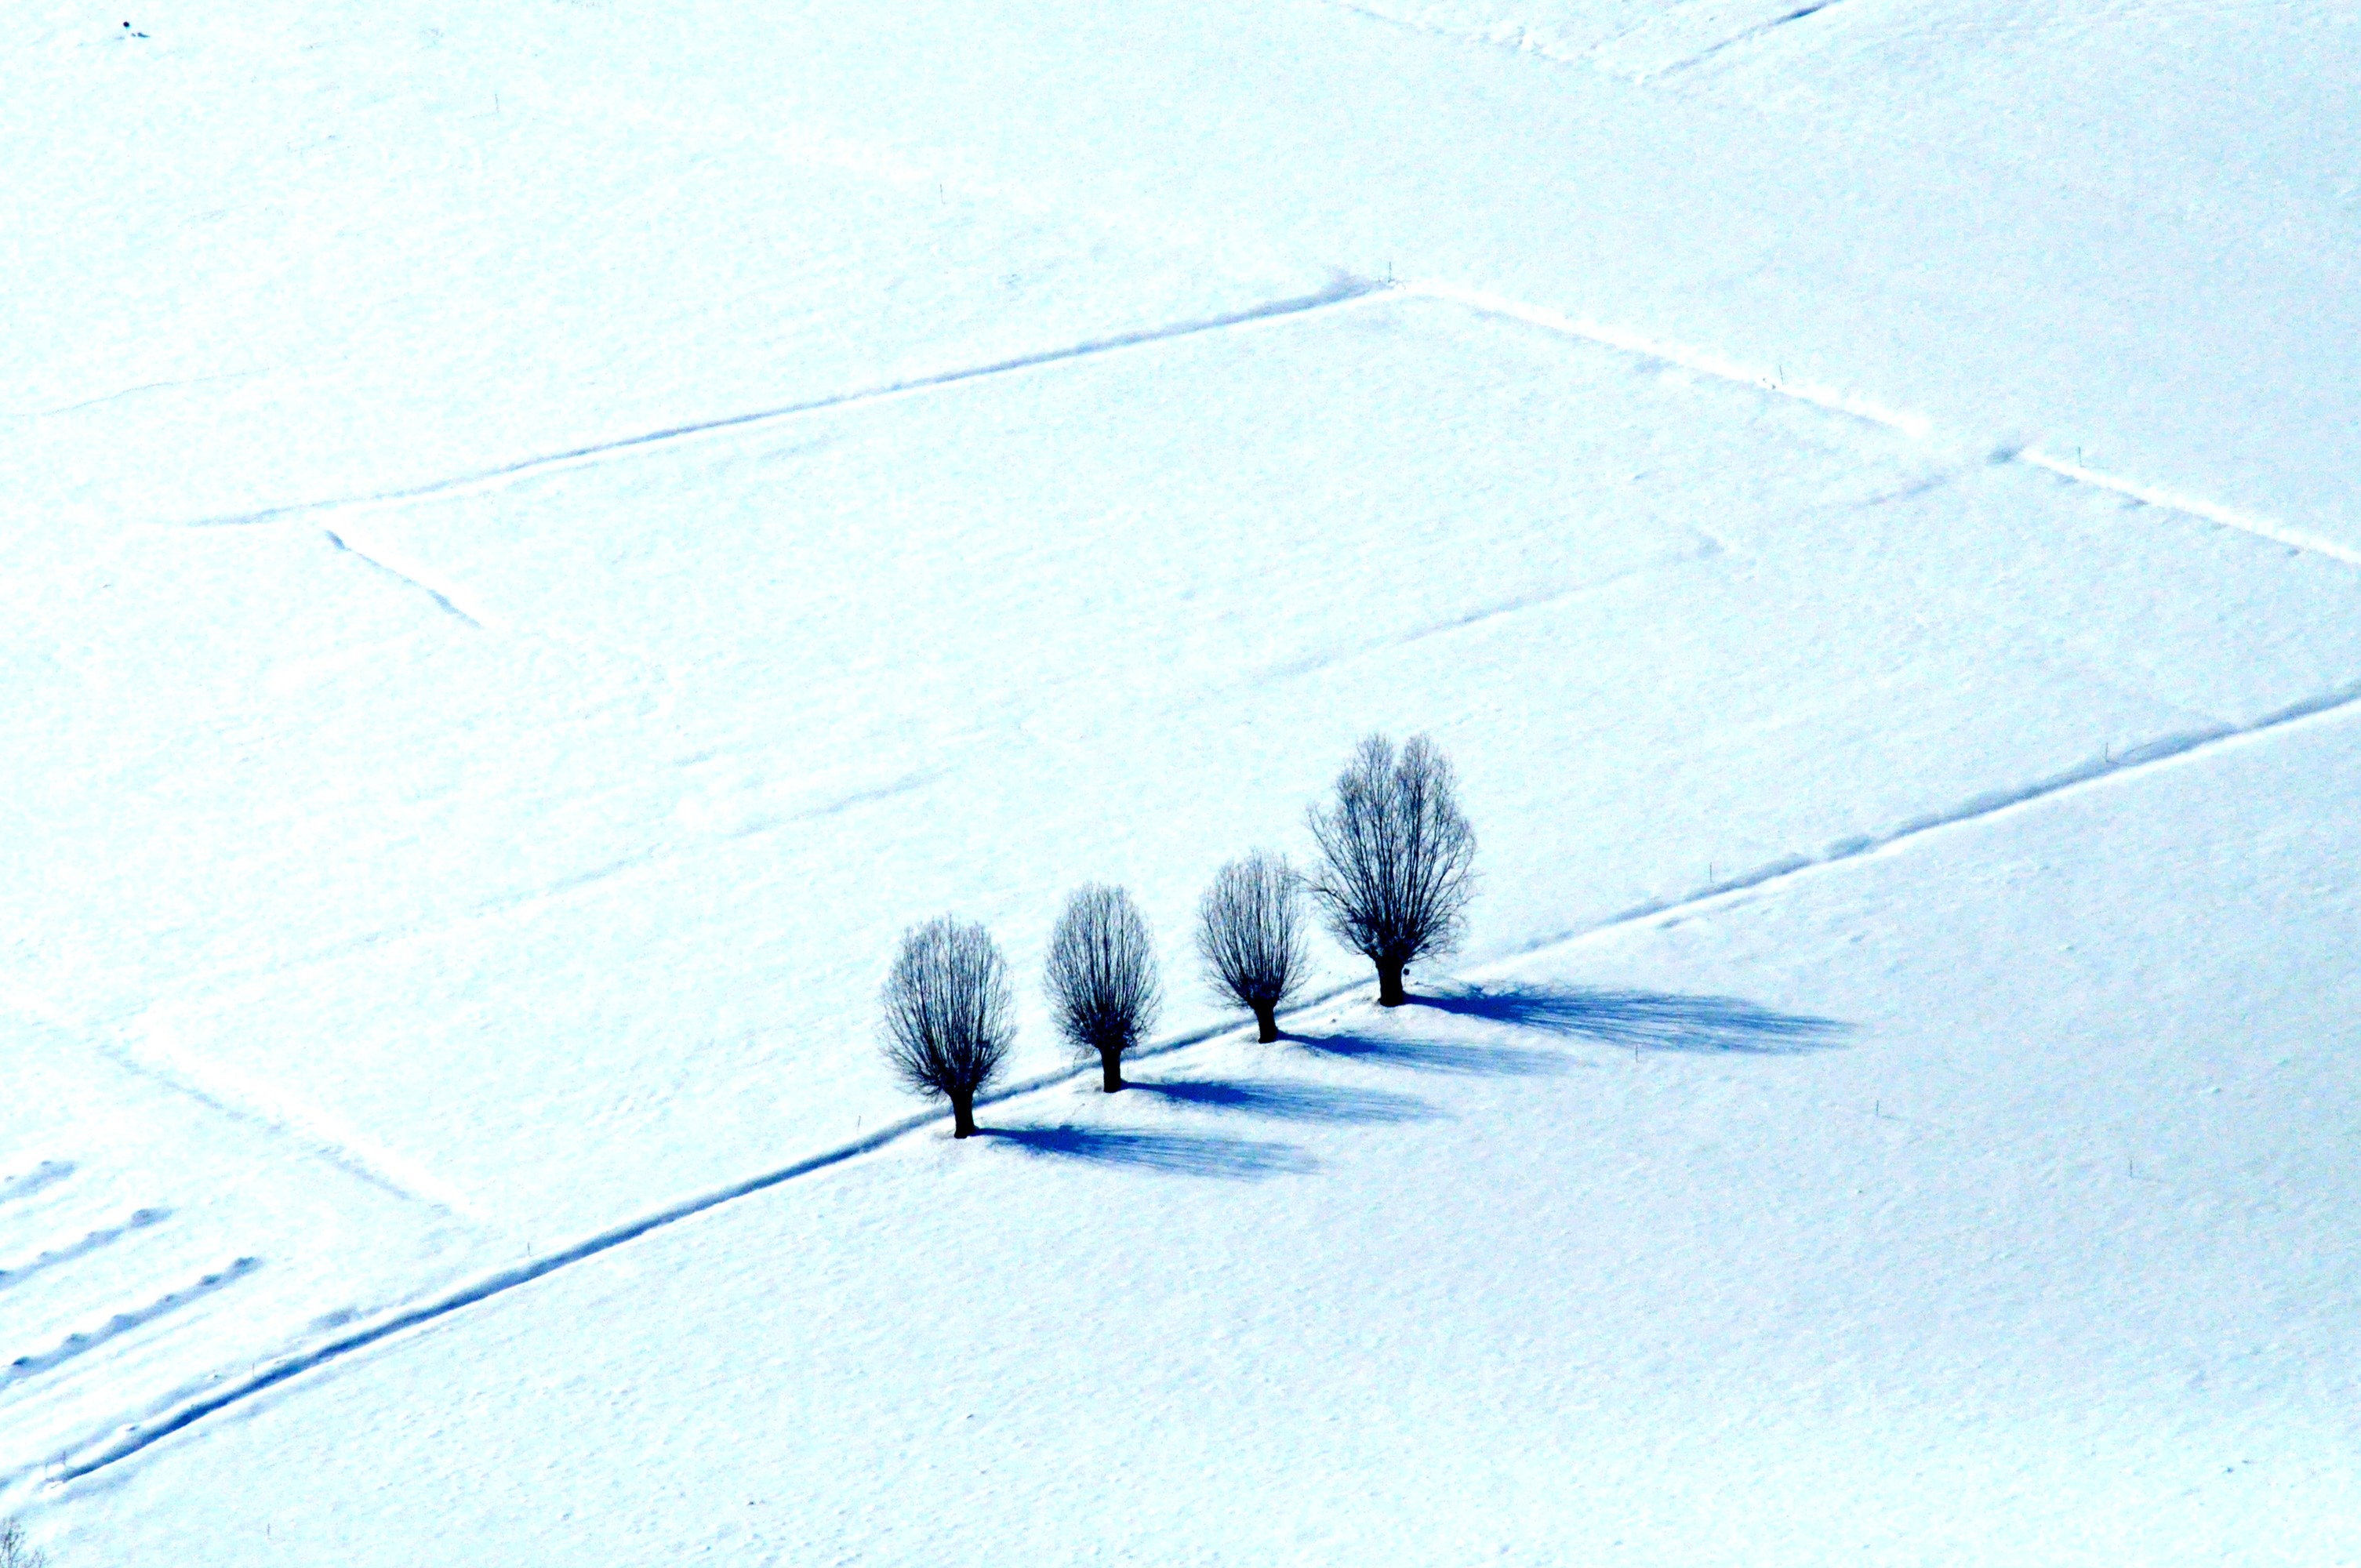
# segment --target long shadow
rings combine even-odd
[[[1380,1091],[1298,1083],[1189,1080],[1157,1081],[1133,1080],[1128,1087],[1187,1106],[1208,1111],[1261,1115],[1281,1120],[1332,1124],[1392,1124],[1428,1119],[1435,1113],[1429,1104],[1412,1096]]]
[[[45,1160],[30,1170],[0,1179],[0,1201],[7,1201],[27,1197],[71,1176],[77,1168],[70,1161]]]
[[[12,1268],[0,1268],[0,1291],[10,1289],[42,1271],[66,1265],[112,1244],[131,1232],[155,1224],[169,1216],[169,1211],[157,1208],[144,1208],[135,1212],[120,1224],[90,1232],[78,1238],[49,1249]]]
[[[1709,1054],[1797,1055],[1836,1047],[1851,1026],[1836,1019],[1779,1012],[1739,998],[1611,989],[1510,987],[1415,998],[1417,1003],[1442,1012],[1542,1031],[1585,1037],[1623,1048]]]
[[[0,1371],[0,1386],[37,1376],[93,1350],[110,1340],[141,1327],[241,1279],[261,1266],[258,1259],[246,1255],[178,1290],[170,1292],[141,1307],[116,1313],[95,1330],[73,1332],[47,1353],[17,1356]]]
[[[1309,1051],[1366,1062],[1427,1071],[1497,1077],[1550,1076],[1565,1072],[1569,1064],[1557,1054],[1521,1047],[1482,1046],[1388,1036],[1338,1034],[1313,1036],[1288,1034],[1282,1037]]]
[[[1029,1154],[1183,1175],[1247,1180],[1311,1171],[1316,1165],[1307,1154],[1287,1144],[1200,1135],[1133,1132],[1072,1126],[979,1129],[980,1135],[1014,1144]]]

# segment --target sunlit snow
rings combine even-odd
[[[2356,1269],[2361,742],[2361,25],[2345,7],[2080,0],[1240,0],[1030,5],[205,1],[144,16],[39,0],[0,21],[0,505],[13,762],[0,846],[0,1498],[54,1563],[236,1563],[2345,1562],[2361,1536]],[[1257,845],[1308,857],[1304,813],[1369,731],[1432,734],[1460,772],[1482,875],[1466,943],[1380,1011],[1364,962],[1322,939],[1312,993],[1266,1047],[1201,982],[1190,926],[1214,868]],[[876,1050],[876,990],[902,930],[945,910],[992,927],[1020,981],[1016,1080],[970,1142],[897,1090]],[[1044,943],[1069,889],[1124,883],[1159,934],[1170,1004],[1121,1096],[1072,1071],[1038,995]]]

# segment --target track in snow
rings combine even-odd
[[[1882,850],[1938,830],[1972,824],[2056,796],[2236,742],[2258,738],[2305,720],[2326,719],[2361,705],[2361,686],[2352,686],[2305,700],[2253,723],[2163,737],[2112,756],[2020,787],[1984,792],[1953,808],[1920,816],[1887,832],[1843,840],[1817,855],[1792,855],[1675,899],[1634,906],[1596,926],[1565,935],[1521,951],[1536,951],[1615,927],[1685,910]]]
[[[1342,275],[1326,290],[1211,318],[1166,324],[884,386],[638,434],[394,491],[308,501],[173,525],[191,529],[265,525],[317,514],[361,513],[480,493],[540,476],[715,434],[754,429],[817,412],[922,393],[971,381],[1266,322],[1276,322],[1396,295],[1443,301],[1848,415],[1923,440],[1937,432],[1930,419],[1815,382],[1794,381],[1719,353],[1583,318],[1477,289],[1434,280],[1379,281]],[[2297,550],[2361,567],[2361,551],[2267,518],[2056,457],[2036,447],[2003,447],[1994,455],[2155,507],[2244,532]],[[360,549],[331,530],[328,541],[427,594],[446,612],[476,627],[489,624],[431,584]],[[1788,22],[1828,7],[1825,4],[1793,13]]]
[[[1650,337],[1495,294],[1446,282],[1422,280],[1398,285],[1405,293],[1453,302],[1472,310],[1508,318],[1842,413],[1920,439],[1933,435],[1936,426],[1929,419],[1816,383],[1791,381],[1713,351]],[[2158,508],[2245,532],[2285,546],[2361,566],[2361,552],[2266,518],[2060,459],[2033,447],[2004,447],[1995,452],[1995,458],[2020,463]]]
[[[2147,504],[2248,532],[2299,551],[2323,555],[2349,565],[2361,565],[2361,552],[2268,519],[2235,510],[2206,500],[2096,470],[2028,447],[2013,453],[2013,459],[2070,480],[2103,488]]]
[[[401,569],[355,545],[333,530],[324,531],[328,543],[338,552],[352,554],[379,571],[424,593],[445,612],[471,627],[481,630],[486,626],[485,620],[458,606],[447,592],[434,587],[411,572]]]
[[[1710,60],[1733,49],[1741,47],[1783,27],[1816,16],[1839,4],[1842,0],[1813,0],[1779,16],[1763,22],[1687,56],[1644,73],[1641,80],[1646,82],[1684,71]]]
[[[1569,49],[1526,27],[1516,27],[1514,38],[1508,36],[1508,24],[1496,32],[1423,21],[1348,0],[1323,0],[1331,7],[1390,28],[1453,44],[1565,66],[1586,68],[1640,85],[1688,70],[1794,23],[1802,21],[1841,4],[1843,0],[1811,0],[1659,65],[1633,70],[1617,66],[1609,58],[1615,47],[1648,31],[1650,21],[1635,23],[1582,48]]]
[[[317,513],[364,512],[413,502],[457,498],[615,456],[719,433],[752,429],[815,412],[873,402],[1135,347],[1348,305],[1386,292],[1386,284],[1339,274],[1336,282],[1318,292],[1213,317],[1147,328],[1057,348],[798,403],[653,431],[400,490],[289,504],[251,512],[192,521],[177,526],[191,528],[236,527],[272,523]],[[451,613],[470,618],[437,593]]]

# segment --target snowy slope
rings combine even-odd
[[[572,1508],[575,1554],[647,1562],[720,1537],[741,1462],[766,1475],[777,1561],[919,1555],[923,1482],[1011,1443],[960,1527],[1037,1556],[1453,1560],[1481,1541],[1537,1562],[1617,1536],[1631,1560],[1808,1555],[1839,1518],[1886,1559],[2229,1552],[2275,1529],[2318,1558],[2350,1515],[2349,1272],[2334,1249],[2349,1140],[2350,702],[2361,690],[2348,19],[2326,8],[1931,5],[946,7],[540,6],[484,18],[395,7],[194,7],[128,28],[72,5],[21,15],[5,67],[12,290],[0,305],[0,466],[20,740],[5,850],[8,1121],[0,1139],[0,1475],[77,1555],[188,1545],[241,1492],[220,1560],[316,1561],[358,1507],[400,1523],[368,1549],[404,1562],[449,1497],[479,1496],[485,1561],[544,1561]],[[1300,1022],[1327,1047],[1185,1044],[1157,1069],[1194,1088],[1105,1102],[1057,1086],[1002,1108],[1025,1138],[972,1150],[915,1133],[613,1246],[599,1239],[826,1160],[906,1116],[871,1047],[873,986],[896,932],[945,906],[992,922],[1027,977],[1064,889],[1109,877],[1138,893],[1174,966],[1173,1042],[1221,1023],[1181,965],[1189,910],[1215,863],[1257,842],[1301,852],[1301,809],[1367,729],[1433,730],[1466,773],[1487,880],[1460,971],[1500,994],[1380,1020],[1344,998]],[[1092,1530],[1062,1442],[1142,1464],[1126,1534]],[[994,1439],[932,1425],[963,1388],[1018,1412]],[[1730,1434],[1734,1494],[1675,1461],[1701,1430]],[[1100,1358],[1088,1324],[1130,1319],[1169,1359]],[[620,1425],[518,1392],[626,1387]],[[1758,1265],[1770,1314],[1825,1336],[1730,1326]],[[1029,997],[1020,1072],[1061,1065]],[[317,1497],[208,1479],[283,1464]],[[720,1464],[711,1447],[785,1409],[778,1434]],[[2255,1484],[2185,1491],[2234,1447]]]
[[[973,1146],[934,1131],[646,1238],[271,1394],[74,1508],[77,1526],[129,1556],[201,1563],[408,1562],[403,1543],[454,1534],[474,1562],[1290,1561],[2167,1563],[2349,1560],[2356,1508],[2350,1065],[2334,1041],[2361,1000],[2342,961],[2361,845],[2339,800],[2361,737],[2346,719],[2186,758],[1486,972],[1483,991],[1381,1018],[1364,1003],[1302,1014],[1277,1047],[1231,1038],[1140,1066],[1141,1088],[1113,1101],[1079,1083],[997,1106]],[[243,1478],[301,1463],[307,1485],[258,1495]]]

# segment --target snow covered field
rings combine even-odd
[[[16,742],[0,872],[16,927],[0,977],[0,1503],[73,1563],[479,1562],[2352,1562],[2361,1552],[2354,1175],[2361,754],[2361,25],[2331,6],[1906,1],[796,7],[548,4],[484,15],[395,5],[192,5],[148,19],[39,5],[7,20],[0,483]],[[1367,730],[1433,732],[1463,773],[1485,876],[1466,948],[1387,1014],[1341,953],[1276,1047],[1239,1036],[1194,981],[1187,922],[1215,865],[1257,843],[1305,853],[1301,811]],[[992,925],[1026,984],[1017,1093],[961,1145],[896,1093],[874,1051],[874,992],[899,931],[945,908]],[[1031,980],[1067,888],[1126,883],[1161,935],[1174,1005],[1135,1093],[1068,1079]]]

